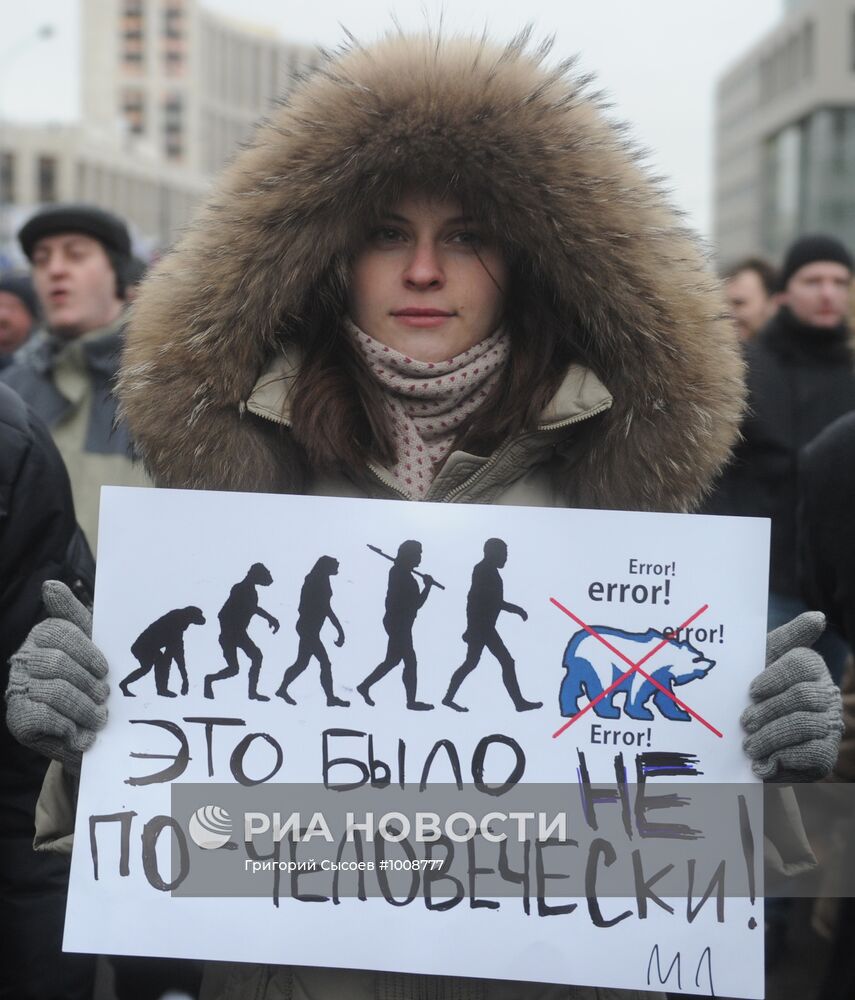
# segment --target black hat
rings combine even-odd
[[[0,293],[6,293],[16,296],[22,303],[34,319],[38,318],[39,313],[37,296],[29,278],[23,275],[8,274],[0,277]]]
[[[126,259],[131,253],[131,241],[127,228],[122,220],[113,214],[94,206],[82,204],[59,204],[41,210],[27,221],[18,233],[18,239],[27,258],[31,259],[36,242],[43,237],[64,233],[82,233],[97,239],[107,249]]]
[[[815,262],[833,262],[843,264],[850,272],[854,269],[852,257],[842,242],[831,236],[818,234],[805,236],[798,239],[788,249],[782,270],[780,280],[781,290],[785,289],[792,276],[802,267]]]

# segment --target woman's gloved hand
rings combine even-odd
[[[58,581],[48,581],[43,584],[42,595],[49,617],[33,627],[22,646],[12,657],[9,682],[6,694],[8,729],[18,742],[61,763],[64,767],[75,773],[79,771],[83,752],[93,744],[96,732],[104,726],[107,716],[105,704],[109,689],[106,679],[108,665],[102,653],[91,641],[92,619],[90,612],[77,600],[66,585]]]
[[[742,743],[751,759],[753,772],[762,779],[789,782],[818,780],[828,775],[834,766],[843,729],[841,696],[821,656],[811,648],[825,628],[825,618],[820,612],[806,612],[770,633],[767,640],[766,669],[752,681],[749,691],[753,704],[742,713],[741,722],[747,734]]]

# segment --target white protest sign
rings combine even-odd
[[[109,722],[83,761],[65,936],[66,950],[264,963],[333,966],[757,997],[763,996],[761,872],[762,819],[744,794],[723,798],[712,829],[685,787],[754,786],[738,720],[751,679],[764,666],[768,523],[752,519],[109,488],[102,495],[94,637],[110,664]],[[425,804],[441,785],[455,808],[387,818],[403,787]],[[335,807],[305,812],[294,786],[325,793]],[[550,806],[511,814],[513,796],[534,788]],[[335,810],[346,808],[350,828],[341,830]],[[668,866],[643,853],[658,846]],[[655,798],[678,783],[680,795]],[[572,818],[561,826],[559,803]]]

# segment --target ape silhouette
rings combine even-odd
[[[454,698],[462,682],[477,667],[485,646],[501,664],[503,683],[518,712],[541,708],[543,703],[525,700],[520,690],[515,671],[515,662],[499,635],[496,626],[499,614],[504,611],[519,615],[526,622],[528,615],[521,607],[504,601],[502,579],[498,571],[505,566],[508,554],[506,542],[494,537],[484,544],[484,559],[474,567],[470,589],[467,598],[467,628],[462,637],[468,646],[465,660],[452,676],[443,704],[459,712],[466,712],[467,708],[456,703]]]
[[[421,563],[422,547],[420,542],[409,540],[401,543],[389,573],[383,624],[389,638],[385,659],[356,689],[370,707],[375,704],[369,693],[371,687],[403,661],[403,679],[408,709],[421,711],[434,709],[432,704],[418,701],[416,697],[417,679],[417,662],[413,645],[412,630],[418,611],[424,604],[435,582],[431,576],[423,574],[424,589],[420,590],[412,571]]]
[[[328,706],[347,707],[351,703],[337,697],[334,693],[330,659],[319,635],[327,618],[338,631],[335,646],[342,647],[345,640],[343,628],[331,607],[332,589],[330,577],[339,573],[339,563],[334,557],[322,556],[306,576],[301,591],[296,628],[299,639],[296,661],[286,670],[281,685],[275,694],[294,706],[296,702],[288,693],[288,688],[293,681],[304,672],[313,656],[317,659],[320,665],[321,686],[326,696]]]
[[[144,629],[132,645],[130,651],[140,664],[139,668],[133,671],[118,684],[125,697],[135,697],[129,686],[153,670],[157,695],[163,697],[176,697],[175,693],[168,689],[169,673],[173,660],[177,666],[182,680],[180,695],[188,694],[189,684],[185,662],[184,633],[191,624],[204,625],[206,620],[200,608],[190,606],[185,608],[169,611]]]
[[[279,621],[259,606],[256,586],[269,586],[273,581],[270,571],[260,562],[251,566],[245,578],[231,588],[229,596],[218,614],[220,629],[219,641],[227,666],[217,673],[205,676],[204,696],[210,699],[214,697],[212,687],[214,682],[239,674],[238,650],[242,650],[250,659],[249,682],[249,697],[254,700],[269,701],[268,697],[258,693],[257,686],[263,657],[261,652],[248,635],[248,627],[253,617],[257,615],[267,620],[274,634],[279,630]]]

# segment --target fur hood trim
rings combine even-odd
[[[449,186],[476,205],[506,243],[524,249],[530,264],[540,272],[579,357],[607,386],[615,401],[582,448],[566,458],[562,487],[570,505],[682,511],[696,503],[731,451],[743,405],[742,363],[736,339],[704,257],[619,128],[606,121],[601,100],[568,64],[546,67],[547,47],[531,48],[526,34],[502,48],[481,40],[392,35],[368,48],[354,43],[301,83],[227,168],[190,229],[144,284],[131,321],[118,392],[136,444],[157,482],[175,487],[294,491],[302,487],[297,449],[287,432],[249,416],[241,406],[271,359],[286,346],[313,290],[333,272],[340,276],[371,212],[411,186]]]

